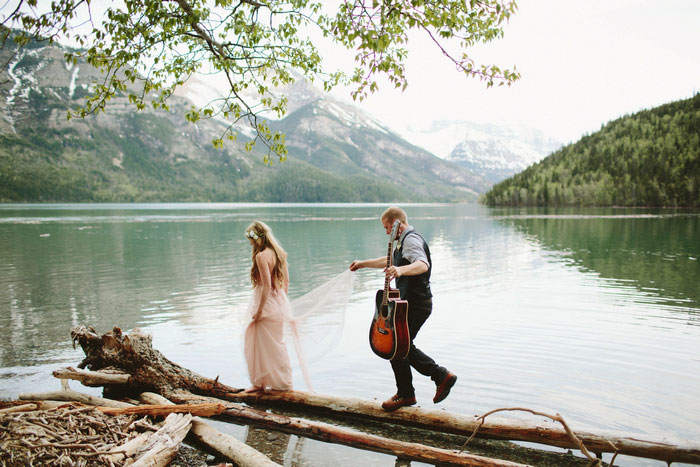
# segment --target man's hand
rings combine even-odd
[[[384,269],[386,275],[389,279],[390,280],[394,278],[399,277],[403,274],[402,273],[401,267],[397,267],[392,265]]]

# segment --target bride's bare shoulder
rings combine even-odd
[[[256,258],[259,261],[274,262],[275,258],[275,256],[274,252],[271,248],[267,248],[257,253]]]

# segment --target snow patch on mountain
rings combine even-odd
[[[427,130],[412,128],[402,132],[403,136],[411,142],[432,152],[439,157],[469,169],[494,183],[521,171],[530,165],[542,159],[561,146],[559,142],[544,136],[540,131],[523,126],[505,126],[462,121],[435,121]]]

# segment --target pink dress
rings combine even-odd
[[[248,314],[250,321],[245,331],[244,340],[244,350],[249,377],[253,386],[265,389],[278,390],[292,390],[292,370],[286,344],[284,338],[285,323],[292,323],[292,317],[290,303],[284,290],[277,288],[272,289],[263,309],[261,318],[256,322],[252,320],[252,315],[259,305],[263,288],[262,286],[258,286],[253,289],[253,294],[249,306]]]

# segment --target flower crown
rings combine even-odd
[[[250,230],[252,231],[247,231],[245,234],[245,236],[254,240],[258,240],[260,238],[264,237],[264,234],[262,233],[258,234],[254,231]]]

